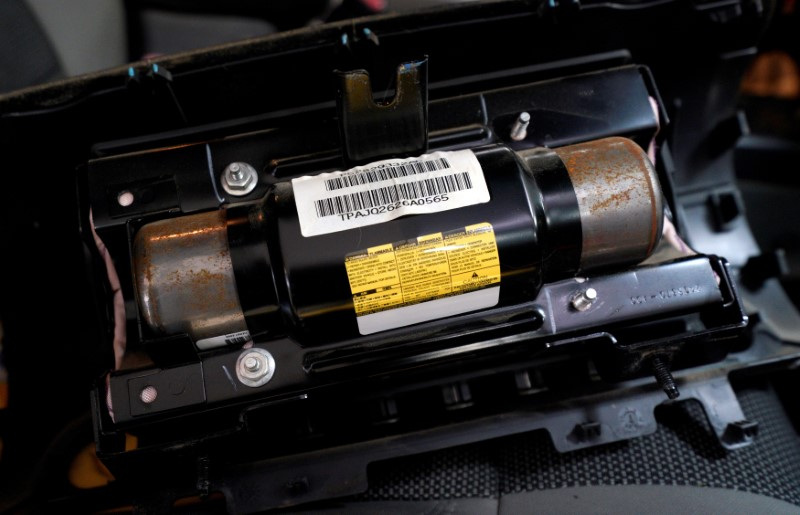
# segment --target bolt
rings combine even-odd
[[[258,182],[258,175],[255,169],[247,163],[243,162],[235,162],[229,164],[224,170],[222,175],[221,182],[223,189],[229,194],[235,196],[243,196],[253,191]]]
[[[244,365],[247,370],[251,372],[256,372],[260,367],[260,361],[256,357],[250,356],[244,360]]]
[[[268,368],[269,368],[264,357],[259,352],[251,351],[246,353],[241,361],[241,375],[247,378],[256,380],[261,378],[269,372]]]
[[[657,382],[667,395],[669,399],[676,399],[680,394],[673,377],[667,365],[660,356],[656,356],[651,359],[650,363]]]
[[[236,181],[240,181],[244,177],[244,173],[241,169],[239,163],[233,163],[227,168],[231,178]]]
[[[527,136],[527,129],[529,125],[530,121],[530,114],[527,112],[522,112],[515,121],[511,128],[510,132],[510,136],[513,141],[520,141],[524,140]]]
[[[571,300],[571,305],[575,310],[580,311],[585,311],[591,307],[597,297],[597,291],[593,288],[587,288],[587,289],[573,296]]]
[[[266,350],[259,348],[252,348],[242,352],[239,356],[236,366],[236,371],[237,377],[242,384],[252,387],[257,387],[267,383],[273,376],[275,369],[275,361],[271,354]]]

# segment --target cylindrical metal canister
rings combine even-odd
[[[156,335],[187,333],[203,347],[203,340],[210,340],[209,345],[214,347],[218,337],[245,332],[247,328],[238,298],[228,243],[225,211],[215,211],[153,222],[142,227],[136,235],[133,253],[137,296],[141,315],[150,330]]]
[[[640,262],[652,253],[662,234],[663,214],[663,196],[654,170],[646,154],[630,139],[617,137],[563,147],[555,150],[567,169],[577,198],[580,211],[582,234],[581,269],[594,269],[606,266]]]
[[[463,313],[480,313],[484,308],[510,306],[535,299],[541,284],[598,267],[630,265],[651,254],[660,236],[663,214],[662,197],[652,165],[639,147],[625,138],[613,138],[555,149],[529,149],[518,153],[498,144],[456,153],[435,153],[426,161],[403,160],[310,179],[330,189],[324,198],[309,198],[294,181],[276,183],[261,204],[155,222],[142,228],[136,236],[134,266],[142,316],[147,326],[160,335],[184,331],[197,340],[248,329],[253,333],[289,333],[304,345],[316,345],[349,339]],[[454,207],[435,206],[443,197],[440,192],[473,187],[478,178],[486,196]],[[480,176],[459,177],[459,168],[431,175],[436,160],[468,161]],[[386,214],[393,207],[425,204],[413,214],[394,218]],[[307,226],[308,216],[324,219],[322,229]]]

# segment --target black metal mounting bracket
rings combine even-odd
[[[389,103],[377,104],[374,99],[369,74],[365,69],[338,73],[339,81],[337,104],[344,157],[348,164],[356,164],[384,157],[400,157],[424,153],[428,146],[428,104],[427,81],[427,59],[401,64],[397,70],[396,89],[394,97]]]

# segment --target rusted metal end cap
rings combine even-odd
[[[580,269],[584,270],[611,265],[634,264],[646,259],[654,250],[661,237],[663,220],[663,195],[653,166],[645,152],[629,138],[613,137],[554,149],[565,165],[577,197],[582,227],[582,246]]]
[[[225,211],[215,211],[153,222],[142,227],[134,237],[134,271],[137,297],[142,317],[149,328],[156,335],[187,333],[196,341],[247,329],[237,293],[227,239]]]

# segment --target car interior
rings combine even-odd
[[[800,25],[795,0],[5,0],[0,3],[0,148],[4,157],[0,215],[0,513],[798,513],[800,495],[800,186]]]

